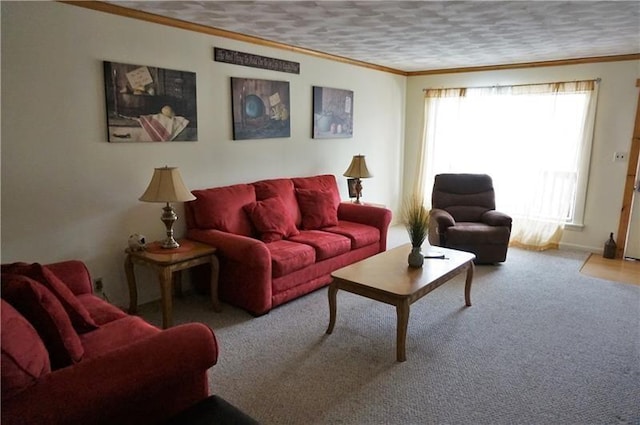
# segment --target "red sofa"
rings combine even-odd
[[[207,370],[217,362],[218,346],[213,332],[206,325],[194,323],[179,326],[163,331],[134,316],[130,316],[93,294],[90,276],[84,264],[78,261],[67,261],[46,266],[22,263],[2,265],[1,335],[2,357],[2,398],[1,417],[3,425],[23,424],[154,424],[162,422],[208,397]]]
[[[386,250],[387,233],[392,212],[384,208],[341,202],[334,175],[317,176],[263,180],[258,182],[192,191],[197,200],[184,204],[188,238],[215,246],[220,262],[219,295],[222,300],[246,310],[254,315],[262,315],[277,306],[315,290],[330,283],[330,272]]]

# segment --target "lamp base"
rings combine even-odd
[[[161,217],[162,222],[165,224],[167,237],[162,243],[161,247],[164,249],[174,249],[180,246],[178,242],[174,239],[173,234],[173,230],[172,228],[173,224],[178,218],[173,209],[171,205],[167,202],[166,206],[163,209],[163,213]]]
[[[161,247],[164,249],[174,249],[180,247],[179,243],[172,237],[171,238],[167,238],[163,241],[162,242]]]
[[[356,199],[354,203],[359,204],[363,203],[360,200],[362,190],[362,186],[360,178],[356,178],[355,190],[356,192]]]

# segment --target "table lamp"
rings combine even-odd
[[[170,202],[184,202],[196,199],[186,187],[177,168],[165,166],[161,168],[155,168],[151,181],[145,192],[139,199],[140,201],[151,202],[166,203],[161,218],[166,227],[166,239],[161,243],[162,248],[169,249],[179,248],[178,242],[174,239],[172,226],[178,218]]]
[[[354,178],[356,179],[355,188],[356,194],[356,198],[355,203],[360,205],[360,198],[362,189],[362,185],[360,179],[365,178],[369,178],[373,175],[368,171],[364,155],[354,155],[350,165],[343,175],[346,177]]]

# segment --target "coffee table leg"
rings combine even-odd
[[[330,314],[330,318],[329,325],[326,332],[327,334],[331,334],[334,328],[336,319],[337,305],[336,307],[337,301],[337,295],[338,287],[333,283],[331,283],[328,289],[329,310]]]
[[[474,271],[474,265],[473,261],[470,261],[469,267],[467,269],[465,288],[465,300],[466,306],[472,306],[470,296],[471,287]]]
[[[408,299],[404,299],[399,301],[396,305],[397,315],[397,361],[402,362],[406,361],[406,337],[407,333],[410,308]]]

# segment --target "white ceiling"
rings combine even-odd
[[[512,64],[640,53],[640,1],[109,1],[116,5],[273,41],[407,72]]]

